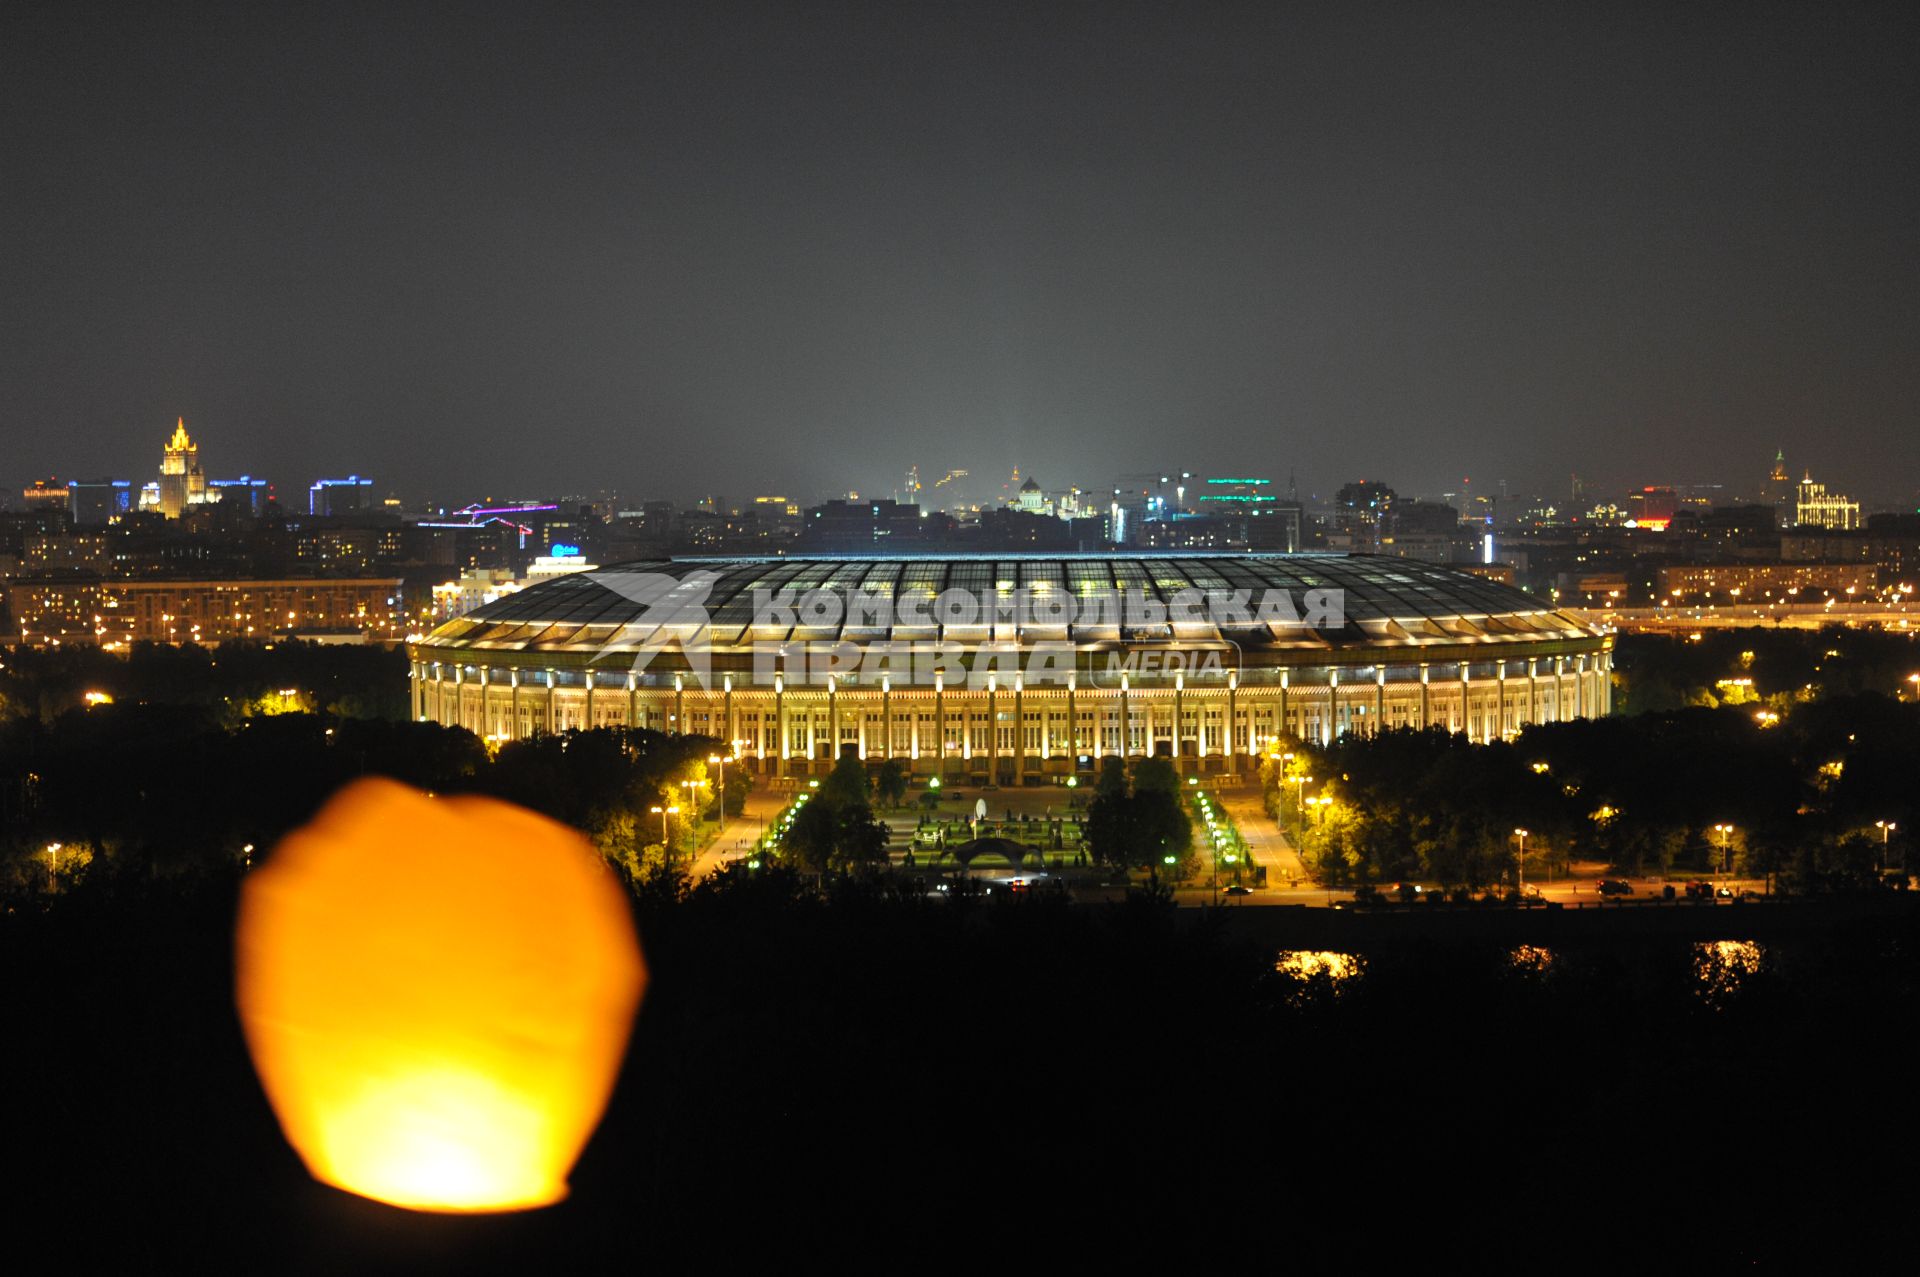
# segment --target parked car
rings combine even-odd
[[[1246,896],[1252,894],[1251,888],[1237,883],[1226,886],[1223,890],[1223,894],[1229,896]]]
[[[1625,896],[1634,894],[1634,889],[1632,885],[1624,880],[1610,879],[1601,879],[1597,887],[1599,894],[1606,896]]]

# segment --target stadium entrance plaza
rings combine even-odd
[[[910,849],[917,864],[925,866],[927,850],[913,844],[922,817],[930,814],[950,823],[971,819],[980,800],[986,801],[986,822],[1079,820],[1092,793],[1093,777],[1087,775],[1075,789],[1060,785],[993,788],[953,783],[940,788],[938,804],[931,809],[923,804],[924,785],[913,784],[900,808],[874,808],[890,832],[889,856],[896,866],[904,866]],[[1253,867],[1267,869],[1268,892],[1280,894],[1293,891],[1314,892],[1297,853],[1265,808],[1258,778],[1244,774],[1238,778],[1210,777],[1191,789],[1205,789],[1241,829]],[[750,858],[756,838],[808,784],[804,778],[760,778],[741,815],[728,822],[697,861],[694,872],[700,877],[731,861]],[[1029,876],[997,860],[992,868],[982,865],[973,876],[989,879]],[[1048,850],[1046,860],[1062,857],[1071,865],[1073,852]]]

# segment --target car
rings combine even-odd
[[[1230,896],[1247,896],[1252,894],[1252,890],[1245,885],[1236,883],[1226,886],[1223,890],[1223,894]]]
[[[1632,885],[1624,880],[1610,879],[1601,879],[1597,885],[1597,891],[1603,896],[1625,896],[1634,894],[1634,889]]]

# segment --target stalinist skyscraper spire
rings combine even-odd
[[[203,503],[206,495],[206,479],[197,457],[197,445],[189,438],[181,417],[172,436],[165,447],[159,477],[159,508],[168,518],[177,518],[189,506]]]

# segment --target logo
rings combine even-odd
[[[1118,685],[1124,680],[1221,677],[1239,667],[1243,641],[1344,628],[1344,591],[1308,588],[1297,601],[1289,590],[1178,590],[1164,599],[1141,589],[1021,588],[880,593],[857,590],[754,590],[751,621],[742,636],[752,655],[754,684],[823,687],[833,684],[978,688],[1024,680],[1025,686],[1064,686],[1083,673],[1096,685]],[[720,573],[702,568],[683,577],[618,570],[592,570],[586,576],[642,609],[607,642],[604,651],[631,653],[631,670],[642,675],[662,652],[679,652],[687,674],[703,689],[711,689],[712,627],[706,603]]]
[[[711,628],[706,602],[719,573],[701,569],[681,578],[655,573],[610,570],[589,572],[585,575],[606,589],[641,606],[639,614],[625,623],[603,648],[604,652],[632,651],[630,670],[637,676],[644,673],[659,654],[671,650],[681,653],[689,673],[703,690],[711,683]]]

